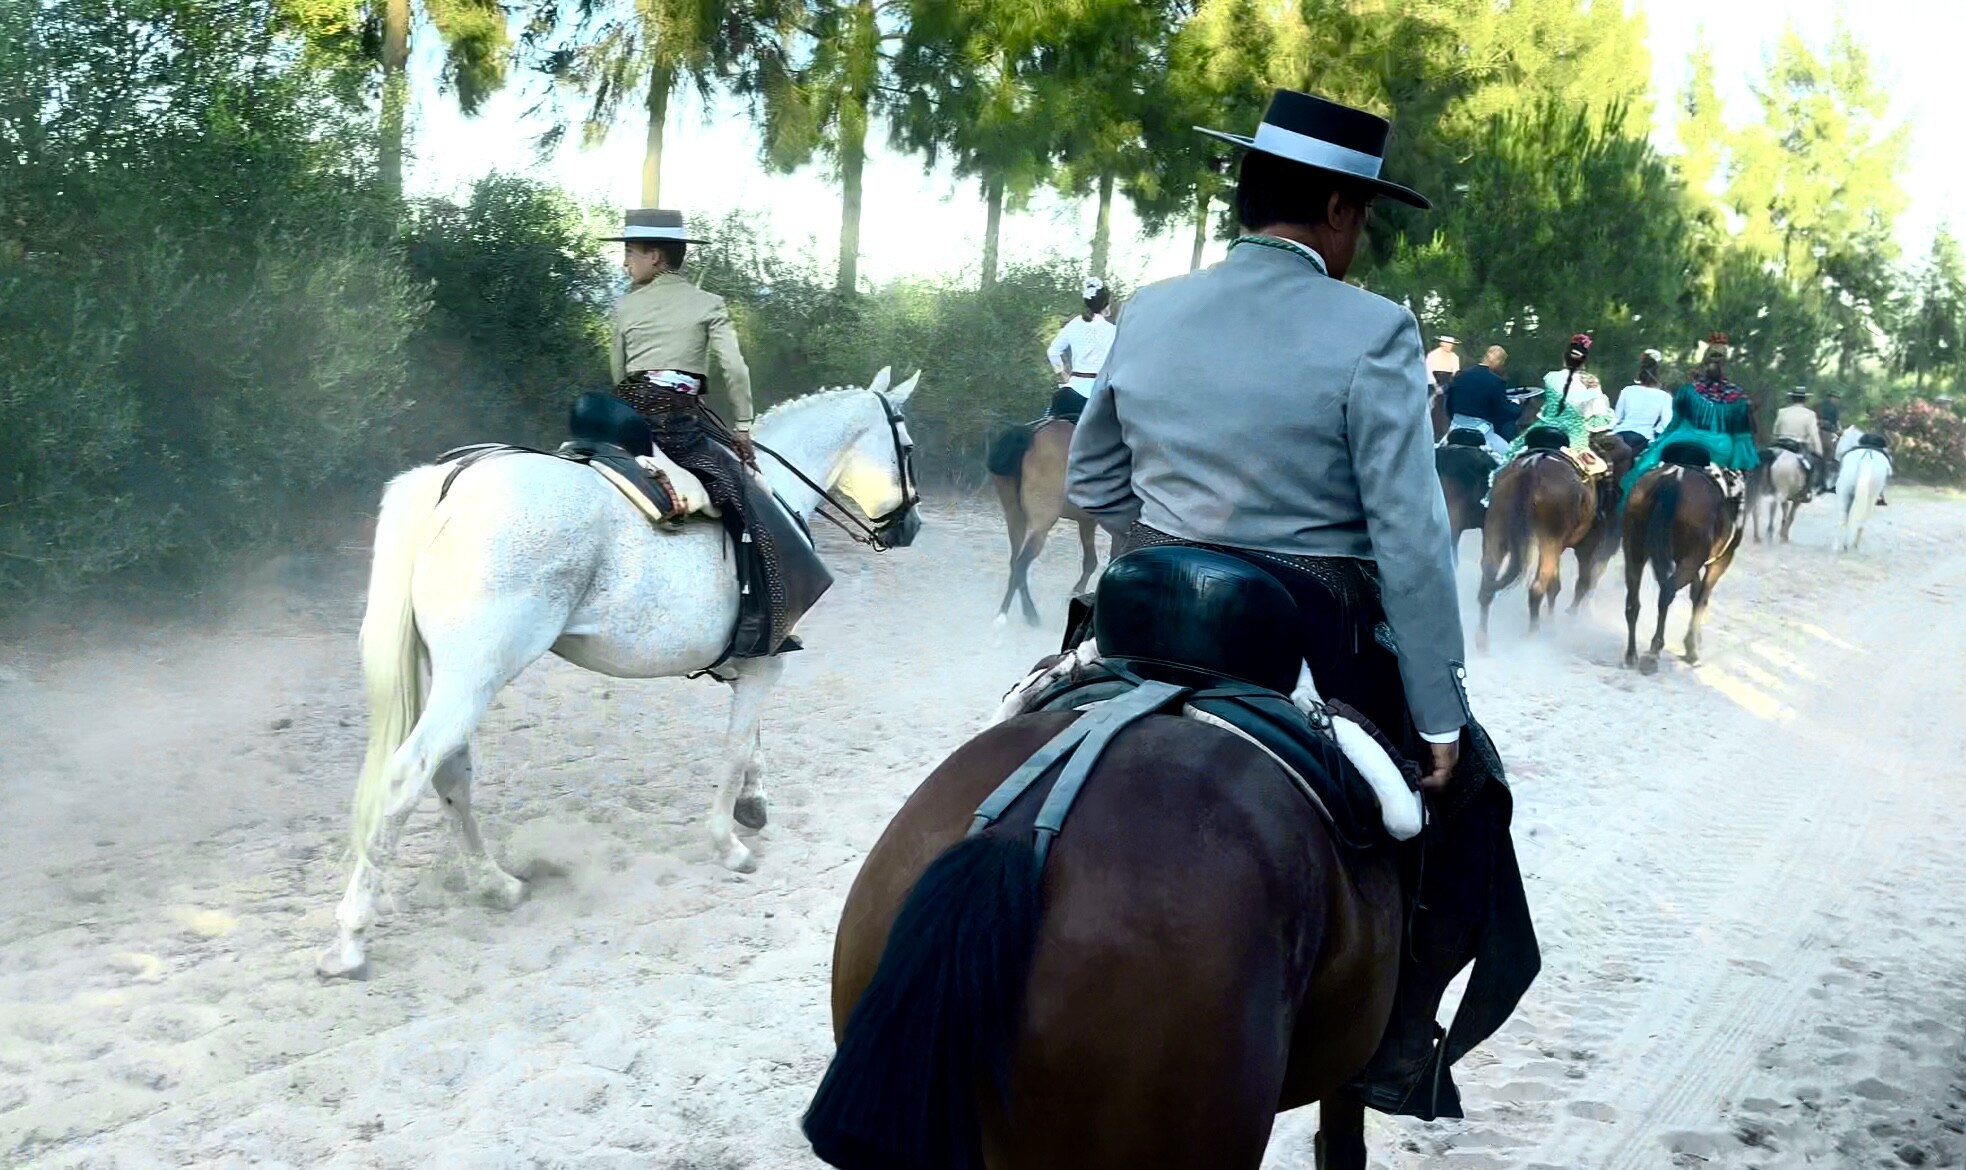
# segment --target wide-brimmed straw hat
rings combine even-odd
[[[1431,209],[1431,202],[1418,192],[1379,177],[1392,123],[1373,114],[1301,92],[1277,89],[1253,137],[1195,126],[1202,133],[1243,148],[1265,153],[1341,177],[1360,187],[1422,209]]]
[[[705,245],[708,241],[690,236],[683,212],[663,209],[632,209],[625,212],[622,234],[600,238],[607,241],[642,242],[667,242]]]

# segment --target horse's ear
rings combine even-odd
[[[877,394],[884,393],[888,390],[891,380],[891,367],[883,367],[876,375],[868,387],[870,391]]]
[[[918,386],[922,371],[918,370],[890,392],[890,398],[897,403],[905,403]]]

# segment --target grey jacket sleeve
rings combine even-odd
[[[1399,648],[1401,674],[1410,710],[1421,733],[1447,734],[1464,725],[1467,718],[1460,677],[1464,654],[1448,519],[1434,463],[1423,352],[1417,324],[1409,313],[1371,344],[1354,370],[1347,405],[1347,438],[1381,585],[1385,611]]]
[[[1124,441],[1108,376],[1113,364],[1109,359],[1106,370],[1097,379],[1076,428],[1070,450],[1066,490],[1068,500],[1094,517],[1109,533],[1120,534],[1140,515],[1141,504],[1132,488],[1132,453]]]

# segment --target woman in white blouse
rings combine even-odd
[[[1106,316],[1111,294],[1099,277],[1089,277],[1084,284],[1084,306],[1080,315],[1067,322],[1048,347],[1047,357],[1060,383],[1048,415],[1075,419],[1082,411],[1096,379],[1107,359],[1117,328]],[[1065,361],[1069,350],[1070,362]]]
[[[1667,428],[1672,418],[1672,395],[1661,388],[1659,368],[1661,357],[1658,351],[1647,349],[1641,357],[1637,381],[1621,390],[1617,403],[1617,415],[1612,429],[1631,446],[1635,454],[1641,452]]]

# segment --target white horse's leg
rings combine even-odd
[[[403,827],[443,763],[468,749],[469,737],[488,708],[493,695],[506,680],[502,677],[489,685],[474,685],[440,675],[433,682],[429,702],[409,737],[394,754],[388,766],[386,803],[375,836],[357,856],[348,888],[337,910],[338,937],[317,961],[317,970],[323,977],[360,977],[366,965],[366,932],[376,921],[376,899],[380,888],[381,868],[391,860]]]
[[[486,849],[470,802],[474,767],[469,748],[449,756],[433,776],[433,785],[448,814],[461,852],[472,869],[477,889],[488,901],[502,909],[513,909],[525,899],[526,883],[502,868]]]
[[[765,700],[783,673],[784,663],[778,656],[739,660],[732,665],[733,676],[729,681],[733,694],[725,748],[724,775],[718,791],[708,825],[711,842],[720,862],[737,873],[753,872],[757,866],[750,849],[737,839],[735,813],[739,794],[744,788],[755,757]]]
[[[768,800],[762,781],[763,760],[761,727],[754,742],[750,759],[745,769],[742,787],[734,809],[734,817],[741,827],[754,831],[763,829],[768,822]]]

